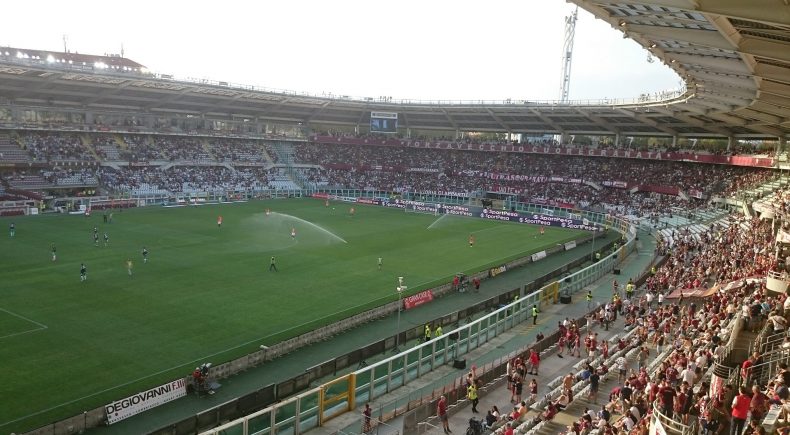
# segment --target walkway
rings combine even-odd
[[[222,386],[214,395],[202,397],[189,396],[169,403],[111,426],[95,428],[87,431],[92,434],[109,435],[134,435],[151,432],[189,417],[207,409],[257,390],[264,386],[279,382],[304,373],[305,369],[379,340],[383,337],[393,335],[396,328],[396,316],[393,315],[345,332],[332,340],[317,343],[264,364],[254,369],[220,381]],[[479,292],[456,293],[435,300],[416,309],[401,312],[401,330],[424,324],[447,313],[456,311],[531,282],[535,276],[541,276],[577,259],[590,256],[590,244],[584,244],[575,249],[550,256],[536,263],[532,263],[484,281]],[[603,246],[619,238],[619,234],[612,232],[605,237],[595,239],[596,246]],[[547,313],[560,308],[570,309],[569,304],[550,308]],[[385,358],[388,354],[367,360],[368,363]],[[569,311],[568,316],[580,312],[581,308],[575,311]]]
[[[555,330],[558,322],[567,318],[578,318],[588,312],[585,296],[587,290],[592,290],[595,303],[602,303],[611,297],[613,279],[623,284],[630,277],[636,277],[649,267],[655,251],[655,239],[640,231],[640,239],[637,243],[638,250],[621,263],[619,276],[608,274],[597,282],[574,295],[572,303],[567,305],[560,304],[544,307],[536,327],[527,322],[499,336],[465,356],[468,368],[475,364],[480,367],[516,350],[524,349],[535,341],[536,333],[542,330],[545,335]],[[394,403],[403,404],[411,392],[429,388],[439,388],[447,383],[448,376],[464,377],[469,370],[459,370],[446,366],[431,373],[371,403],[371,407],[377,412],[384,404],[384,412],[390,412]],[[503,385],[480,395],[479,414],[471,414],[471,407],[451,413],[450,426],[454,434],[464,434],[471,416],[483,418],[486,412],[495,404],[503,414],[512,411],[514,406],[510,404],[510,394]],[[573,367],[580,359],[571,357],[560,358],[553,353],[542,362],[540,374],[537,378],[540,398],[547,393],[545,385],[559,375],[574,371]],[[324,427],[311,431],[311,433],[321,433],[360,434],[361,418],[357,413],[347,413],[328,422]],[[377,435],[403,434],[403,417],[398,417],[374,431]],[[601,338],[609,338],[618,333],[623,319],[619,318],[609,332],[598,331]],[[443,434],[439,426],[425,433],[433,435]],[[600,397],[609,392],[601,389]],[[467,407],[466,401],[458,406]]]

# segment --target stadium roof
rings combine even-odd
[[[676,71],[694,91],[695,97],[680,105],[656,110],[669,114],[688,116],[720,124],[723,129],[737,132],[745,130],[777,136],[786,135],[790,129],[790,1],[782,0],[570,0],[623,32],[624,36],[635,40]]]
[[[371,111],[398,112],[400,126],[416,129],[553,134],[628,135],[717,137],[786,137],[790,131],[790,7],[787,0],[618,0],[571,0],[644,46],[686,80],[686,89],[640,95],[633,100],[571,101],[569,105],[551,101],[422,101],[305,94],[209,80],[179,79],[163,74],[149,74],[143,68],[101,67],[87,63],[50,62],[17,55],[14,48],[0,49],[0,96],[16,106],[101,113],[116,112],[143,115],[201,116],[210,119],[264,121],[333,125],[367,125]]]

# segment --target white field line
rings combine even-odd
[[[315,319],[263,337],[253,339],[217,352],[170,367],[135,379],[127,382],[110,387],[75,399],[52,406],[6,422],[0,423],[0,428],[59,408],[74,403],[130,385],[172,370],[199,362],[204,362],[210,358],[265,339],[278,334],[306,325],[315,321]],[[351,307],[341,311],[346,311],[354,309],[382,299],[381,297],[368,302]],[[414,285],[415,288],[434,282],[439,278],[437,278]],[[37,322],[9,312],[9,313],[30,321],[46,328],[46,326]],[[338,312],[324,316],[318,319],[319,320],[331,317],[340,312]]]
[[[10,315],[34,324],[37,326],[36,328],[20,332],[5,335],[0,337],[0,339],[8,338],[16,336],[30,333],[46,329],[49,327],[41,323],[33,320],[21,315],[5,309],[1,308],[0,307],[0,311],[4,312]]]

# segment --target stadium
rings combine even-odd
[[[570,0],[573,5],[609,26],[680,77],[680,88],[657,92],[649,85],[634,99],[573,100],[568,93],[576,11],[567,17],[560,100],[428,100],[301,93],[158,73],[127,57],[0,46],[0,225],[9,232],[0,239],[0,432],[19,434],[351,434],[484,433],[509,434],[785,433],[790,427],[790,336],[788,184],[790,121],[790,6],[783,0]]]

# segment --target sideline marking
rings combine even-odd
[[[287,329],[281,330],[263,337],[252,339],[242,343],[214,353],[165,369],[138,378],[115,386],[109,387],[99,391],[65,402],[50,407],[12,420],[0,423],[0,428],[59,408],[74,403],[120,388],[133,384],[169,371],[172,371],[197,362],[204,361],[209,358],[240,348],[265,339],[275,335],[301,327],[315,321],[315,319]],[[341,311],[347,311],[377,301],[387,298],[389,296],[385,296]],[[441,278],[438,278],[417,284],[416,283],[415,288],[431,283],[435,282]],[[9,313],[39,325],[46,329],[46,325],[41,324],[13,313]],[[316,320],[324,319],[340,312],[339,311],[320,318]],[[1,308],[0,310],[6,311]]]

